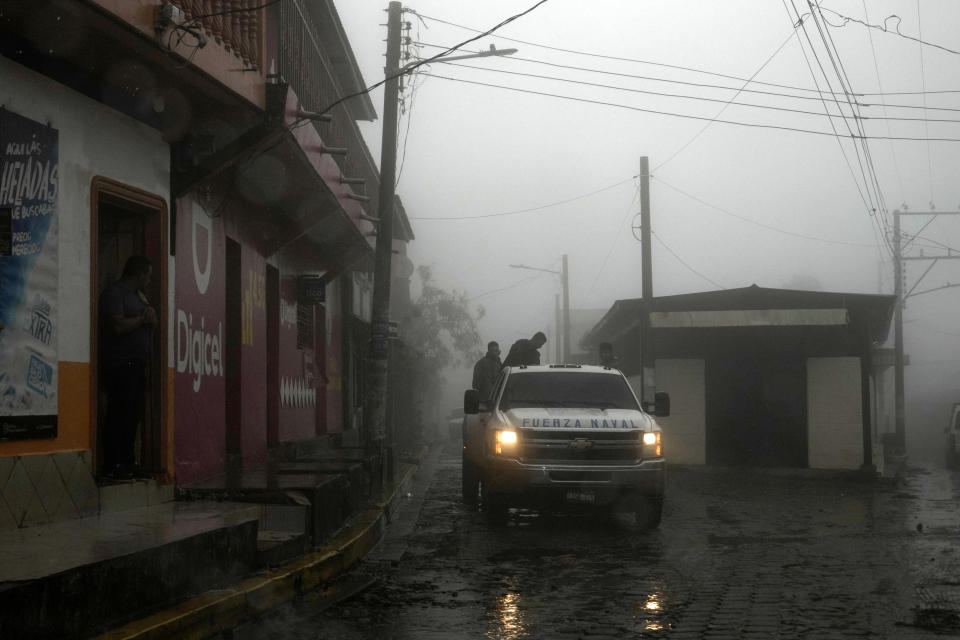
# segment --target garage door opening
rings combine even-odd
[[[707,361],[706,464],[726,466],[807,467],[806,398],[806,366],[802,359],[786,359],[742,357],[729,357]]]

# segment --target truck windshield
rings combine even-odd
[[[508,377],[499,408],[504,411],[516,408],[561,407],[639,410],[639,406],[628,385],[621,376],[580,372],[549,373],[532,372],[512,375]]]

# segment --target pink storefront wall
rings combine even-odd
[[[218,475],[225,471],[225,386],[224,381],[225,243],[222,219],[210,217],[202,207],[187,198],[180,198],[177,204],[174,310],[175,412],[175,461],[177,482],[183,484]]]
[[[343,394],[342,338],[343,316],[340,301],[339,291],[340,281],[327,286],[326,318],[328,325],[328,338],[326,354],[326,397],[327,433],[337,433],[343,430]]]
[[[318,393],[317,384],[317,364],[312,350],[297,348],[297,300],[298,288],[297,277],[282,273],[280,284],[279,368],[280,390],[279,415],[279,437],[281,441],[293,441],[314,438],[317,434],[316,417]]]

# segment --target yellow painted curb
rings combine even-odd
[[[230,629],[330,580],[349,568],[367,554],[380,538],[385,528],[384,515],[392,501],[416,469],[417,465],[407,464],[400,470],[398,481],[382,495],[377,508],[364,511],[357,515],[350,526],[342,531],[321,549],[308,553],[265,575],[248,578],[229,588],[207,592],[163,611],[99,635],[93,640],[164,640],[170,638],[181,640],[201,640]]]

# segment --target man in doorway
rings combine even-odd
[[[603,342],[598,347],[598,357],[600,366],[613,368],[617,368],[619,359],[613,352],[613,345],[608,342]]]
[[[152,276],[152,266],[149,259],[135,254],[127,260],[120,279],[105,290],[100,297],[99,308],[101,323],[101,355],[102,379],[107,398],[103,445],[105,473],[119,479],[130,479],[136,474],[134,450],[137,429],[144,416],[144,398],[153,338],[152,332],[157,323],[157,312],[149,303],[144,292]]]
[[[500,357],[500,349],[497,341],[490,341],[487,346],[487,352],[481,359],[476,362],[473,371],[472,388],[479,390],[479,397],[482,401],[488,399],[492,390],[494,381],[502,367],[502,363]]]
[[[536,365],[540,364],[540,355],[539,350],[546,342],[546,335],[542,332],[538,332],[530,339],[518,339],[511,347],[507,357],[503,362],[503,366]]]

